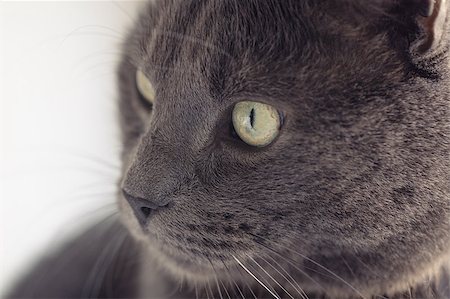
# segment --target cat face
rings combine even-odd
[[[267,264],[274,259],[307,289],[331,292],[367,294],[398,287],[421,277],[417,270],[428,273],[448,251],[450,230],[450,108],[446,49],[429,56],[413,53],[409,43],[420,38],[419,29],[412,19],[383,18],[367,9],[356,9],[347,1],[187,1],[164,1],[149,5],[126,42],[126,49],[120,69],[120,106],[124,145],[124,167],[119,204],[124,220],[134,235],[148,245],[149,253],[159,258],[175,274],[197,280],[236,271],[237,259],[244,264],[257,262],[273,275],[279,275]],[[274,114],[274,138],[263,144],[254,145],[241,134],[232,119],[240,104],[248,101],[266,105]],[[263,113],[250,109],[257,120]]]

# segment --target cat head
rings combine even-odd
[[[119,203],[124,220],[130,230],[173,275],[198,280],[206,280],[214,274],[225,277],[227,272],[237,271],[238,262],[258,270],[258,264],[275,277],[279,274],[269,266],[277,262],[307,289],[344,294],[375,294],[384,290],[394,291],[422,278],[422,274],[431,272],[448,251],[450,234],[450,112],[446,12],[446,1],[338,1],[240,1],[205,1],[153,1],[144,11],[127,40],[119,76],[124,168]],[[233,275],[235,280],[243,280],[244,276]]]

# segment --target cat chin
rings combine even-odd
[[[144,258],[163,271],[170,277],[175,280],[199,283],[210,281],[213,276],[214,278],[214,272],[211,267],[194,262],[191,260],[182,258],[179,256],[170,256],[162,251],[162,250],[153,246],[146,244],[143,254],[146,256]]]
[[[134,238],[143,246],[142,255],[142,259],[145,260],[149,268],[156,272],[161,271],[170,279],[176,281],[183,281],[189,284],[201,285],[213,281],[216,276],[224,281],[228,280],[229,276],[220,266],[213,270],[210,263],[206,257],[189,258],[187,254],[177,254],[162,245],[158,245],[159,242],[152,242],[151,236],[143,231],[135,219],[122,210],[121,216],[123,221]],[[350,283],[358,290],[358,293],[345,286],[328,285],[324,286],[326,290],[324,293],[324,288],[318,288],[317,285],[306,280],[301,282],[302,288],[308,293],[325,295],[331,298],[352,298],[359,294],[366,298],[374,296],[390,296],[394,297],[398,294],[406,294],[412,289],[416,288],[422,289],[441,278],[443,271],[450,272],[450,251],[443,254],[441,258],[434,258],[433,263],[419,264],[414,267],[414,272],[405,273],[399,281],[390,280],[376,281],[367,281],[367,278],[362,277]],[[246,283],[251,284],[255,283],[249,275],[246,280]],[[129,206],[125,205],[121,208],[126,210]],[[153,270],[156,266],[157,270]]]
[[[420,290],[425,289],[432,285],[439,285],[441,289],[444,288],[449,288],[450,286],[449,284],[442,286],[442,277],[447,276],[450,270],[450,250],[445,254],[439,258],[434,259],[434,263],[427,265],[422,266],[418,264],[414,273],[410,273],[400,282],[393,284],[392,283],[385,286],[385,288],[377,289],[372,291],[372,293],[381,293],[384,289],[384,293],[389,296],[394,296],[392,295],[408,292],[412,289]]]
[[[426,266],[418,265],[414,273],[406,273],[401,281],[368,281],[362,277],[359,285],[358,281],[351,282],[352,287],[343,287],[329,286],[321,285],[326,288],[318,288],[316,284],[308,284],[302,285],[303,289],[308,293],[315,294],[327,298],[343,299],[352,298],[410,298],[430,298],[428,297],[417,297],[417,294],[433,294],[437,288],[440,295],[432,298],[444,298],[448,292],[449,284],[444,281],[449,278],[450,272],[450,252],[434,263]]]
[[[427,268],[423,267],[418,267],[417,273],[410,273],[410,275],[399,282],[388,281],[383,283],[370,282],[364,286],[354,286],[358,289],[357,291],[346,288],[333,287],[322,285],[319,289],[316,284],[304,281],[300,284],[306,293],[319,295],[328,298],[371,298],[379,296],[386,296],[396,298],[402,294],[408,294],[412,292],[427,293],[430,286],[442,281],[442,277],[446,277],[450,271],[450,256],[446,256]],[[187,263],[176,258],[168,256],[152,246],[146,247],[146,259],[151,260],[151,264],[155,265],[175,281],[184,281],[190,284],[206,285],[210,282],[214,281],[215,277],[226,281],[228,277],[219,270],[214,271],[209,267],[203,267],[193,263]],[[249,275],[246,281],[239,282],[259,287]],[[294,294],[295,290],[287,286],[290,292]],[[235,277],[239,272],[229,274]],[[324,286],[326,290],[324,293]]]

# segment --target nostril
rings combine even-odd
[[[140,209],[142,213],[145,218],[149,218],[150,215],[152,211],[152,209],[148,207],[141,207]]]
[[[172,206],[172,202],[166,197],[154,198],[151,200],[137,196],[131,195],[131,193],[123,189],[122,188],[123,195],[126,200],[127,201],[140,225],[145,229],[150,219],[154,215],[157,210],[162,209],[168,208]]]
[[[154,204],[148,200],[130,195],[127,191],[123,191],[124,196],[131,208],[135,216],[142,228],[146,228],[147,224],[153,213],[153,212],[159,207]]]

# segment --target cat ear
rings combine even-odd
[[[448,8],[450,0],[342,0],[360,4],[362,12],[368,15],[382,15],[397,18],[403,23],[413,21],[419,28],[419,34],[413,43],[411,50],[419,54],[423,54],[435,51],[442,43],[445,37]],[[406,32],[401,30],[400,34]]]
[[[378,11],[385,12],[394,17],[400,17],[403,22],[406,18],[411,20],[410,18],[419,26],[420,32],[418,38],[413,44],[412,51],[422,54],[436,50],[441,44],[443,38],[445,38],[446,22],[448,10],[448,3],[450,0],[372,0],[369,10],[372,6],[378,7]],[[368,0],[359,0],[360,3]]]
[[[417,21],[423,32],[423,39],[422,37],[419,44],[417,47],[417,51],[421,54],[431,51],[437,48],[440,44],[444,36],[445,28],[445,23],[447,16],[447,0],[414,0],[417,2],[419,10],[418,12]]]
[[[394,9],[394,14],[403,17],[412,18],[419,28],[420,31],[417,39],[414,41],[410,50],[420,55],[433,52],[439,48],[445,37],[446,22],[448,10],[448,0],[377,0],[386,8]]]

